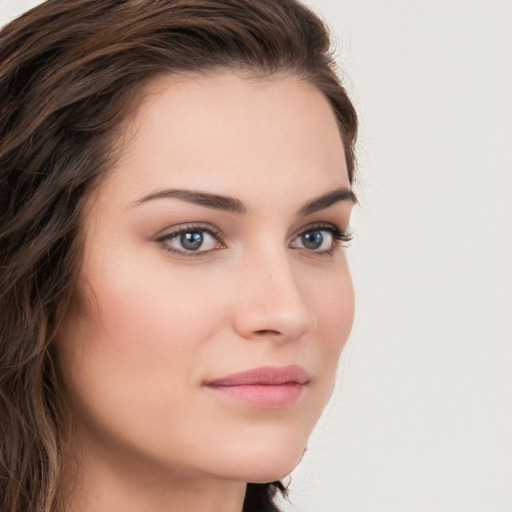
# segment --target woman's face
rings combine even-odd
[[[339,356],[351,328],[354,310],[353,290],[340,233],[347,227],[352,207],[344,151],[335,119],[326,99],[315,87],[293,78],[249,79],[226,73],[208,77],[162,78],[152,84],[137,112],[124,131],[122,155],[99,190],[88,201],[84,222],[85,252],[80,278],[78,306],[67,314],[58,337],[57,349],[65,386],[71,398],[75,440],[109,464],[173,472],[263,483],[285,476],[296,464],[330,394]]]

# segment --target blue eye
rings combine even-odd
[[[334,242],[335,242],[333,232],[326,229],[318,229],[314,230],[308,231],[298,236],[292,243],[292,247],[301,248],[317,252],[326,252],[333,248]]]
[[[189,250],[195,251],[199,249],[203,244],[205,237],[203,233],[198,231],[193,232],[187,232],[183,233],[173,238],[179,238],[179,242],[182,248]]]
[[[222,235],[211,226],[193,225],[183,226],[176,226],[174,231],[166,234],[157,239],[166,251],[182,256],[191,256],[205,254],[212,251],[226,248]],[[306,250],[318,254],[332,254],[346,242],[350,241],[351,237],[346,231],[342,231],[333,225],[323,225],[319,226],[311,226],[295,237],[290,244],[290,247]]]
[[[215,234],[209,229],[198,226],[188,228],[186,227],[172,233],[166,235],[158,239],[167,251],[179,254],[191,255],[194,253],[202,253],[217,249],[224,248],[223,244],[219,236]]]
[[[330,233],[319,231],[311,232],[301,235],[301,242],[304,247],[308,249],[315,250],[319,250],[327,243],[329,247],[332,245],[330,238],[332,238],[332,234]]]
[[[324,253],[331,254],[339,247],[343,246],[344,243],[350,241],[351,237],[347,232],[339,230],[338,228],[333,225],[327,226],[314,226],[303,232],[294,239],[290,247],[304,249],[317,253]]]

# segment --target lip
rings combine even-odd
[[[237,401],[242,401],[257,407],[273,409],[287,407],[297,402],[303,394],[305,388],[309,382],[309,377],[306,371],[297,364],[281,367],[266,366],[232,374],[204,383],[205,387],[213,392]]]

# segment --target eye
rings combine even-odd
[[[328,226],[321,226],[310,228],[303,232],[294,239],[290,245],[293,248],[305,249],[311,252],[332,254],[337,248],[343,246],[344,243],[351,241],[351,236],[346,232],[339,229],[333,225]]]
[[[215,233],[209,228],[199,226],[181,227],[180,228],[159,238],[158,240],[168,252],[186,255],[192,255],[206,252],[217,249],[221,249],[225,247],[219,234]]]
[[[324,252],[329,250],[332,248],[334,241],[333,233],[325,229],[317,229],[317,230],[305,232],[297,237],[292,243],[292,247],[301,248],[318,252]]]

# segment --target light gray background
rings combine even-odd
[[[357,313],[353,334],[343,353],[337,390],[310,442],[309,448],[291,483],[291,505],[284,505],[285,511],[318,512],[512,512],[512,4],[511,0],[312,0],[308,3],[331,24],[343,74],[360,116],[358,195],[362,200],[352,219],[356,237],[349,252],[357,296]],[[38,1],[0,0],[0,24]]]

